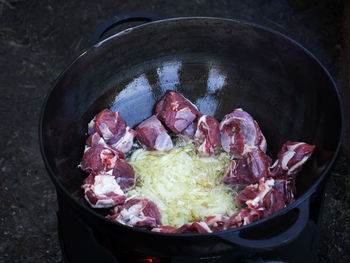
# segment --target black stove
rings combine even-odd
[[[247,263],[286,262],[293,263],[306,262],[310,263],[315,262],[318,248],[320,233],[320,221],[322,213],[325,186],[315,197],[311,203],[309,220],[306,226],[298,237],[293,241],[286,245],[269,250],[257,251],[249,251],[241,250],[226,254],[212,257],[196,258],[185,258],[180,256],[163,258],[135,253],[131,247],[130,251],[121,250],[114,246],[108,237],[104,236],[84,223],[72,209],[63,204],[58,194],[59,205],[58,218],[58,226],[60,242],[64,261],[66,263],[87,262],[124,263],[196,263],[202,262],[209,263],[229,263],[238,262]]]

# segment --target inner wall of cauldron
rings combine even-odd
[[[169,90],[178,91],[198,106],[202,113],[212,115],[219,119],[237,107],[241,107],[252,115],[258,122],[268,142],[268,149],[274,158],[284,142],[288,140],[305,141],[331,152],[336,149],[340,132],[340,115],[335,91],[329,78],[319,65],[301,49],[287,40],[262,29],[240,23],[225,21],[187,19],[189,20],[165,21],[136,28],[126,33],[108,40],[99,46],[91,49],[74,63],[64,74],[49,98],[44,117],[43,134],[45,153],[50,165],[65,187],[77,196],[81,196],[80,186],[85,175],[76,167],[82,158],[88,123],[100,110],[111,107],[119,111],[129,126],[133,126],[152,114],[155,103]],[[314,178],[320,175],[322,170],[313,169]]]

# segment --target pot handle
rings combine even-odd
[[[138,12],[136,13],[131,13],[115,16],[102,24],[97,28],[92,38],[91,42],[91,46],[92,46],[96,44],[100,41],[102,36],[110,29],[116,26],[127,22],[140,21],[150,22],[162,19],[163,18],[159,16],[154,14]]]
[[[293,240],[300,234],[307,224],[309,219],[310,201],[308,197],[306,200],[302,202],[299,206],[294,208],[299,210],[298,218],[288,229],[277,235],[270,238],[257,240],[247,239],[240,236],[240,231],[223,235],[220,235],[220,238],[231,243],[247,249],[269,249],[289,243]],[[264,227],[263,225],[260,227]]]

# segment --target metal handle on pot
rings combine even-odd
[[[298,236],[308,223],[309,217],[309,211],[310,207],[309,202],[309,198],[302,202],[299,206],[294,208],[299,210],[298,218],[288,229],[277,235],[273,237],[265,239],[261,239],[257,240],[247,239],[240,236],[240,231],[223,235],[220,235],[220,238],[224,239],[224,240],[247,249],[268,249],[283,245],[288,243],[293,240]]]
[[[150,22],[162,19],[160,16],[153,14],[137,12],[138,13],[132,13],[119,15],[112,18],[100,25],[95,32],[92,38],[91,45],[92,46],[96,44],[100,41],[102,36],[110,29],[116,26],[127,22],[140,21]]]

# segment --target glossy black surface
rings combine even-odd
[[[87,223],[109,234],[126,246],[132,246],[136,250],[168,255],[210,255],[238,248],[232,234],[255,227],[256,239],[265,240],[294,225],[298,212],[298,206],[313,194],[324,179],[338,151],[342,133],[342,112],[336,88],[330,76],[312,55],[290,40],[260,27],[231,20],[204,18],[187,18],[183,19],[170,19],[151,23],[124,31],[93,47],[76,60],[61,76],[47,99],[41,122],[41,138],[43,155],[48,169],[59,191],[65,196],[66,200]],[[77,168],[83,153],[88,123],[96,113],[105,108],[111,108],[119,111],[130,127],[151,115],[155,102],[159,100],[167,90],[174,90],[181,93],[197,105],[202,113],[213,115],[218,119],[240,106],[257,120],[268,142],[268,151],[275,157],[283,143],[288,140],[304,141],[318,146],[318,152],[305,170],[297,185],[299,199],[294,203],[274,216],[246,227],[217,234],[183,236],[164,235],[121,226],[107,221],[83,201],[80,186],[85,175]],[[288,238],[281,240],[280,245],[289,242]],[[277,221],[283,230],[274,228]],[[258,231],[263,228],[271,231]],[[292,215],[283,217],[288,212]]]

